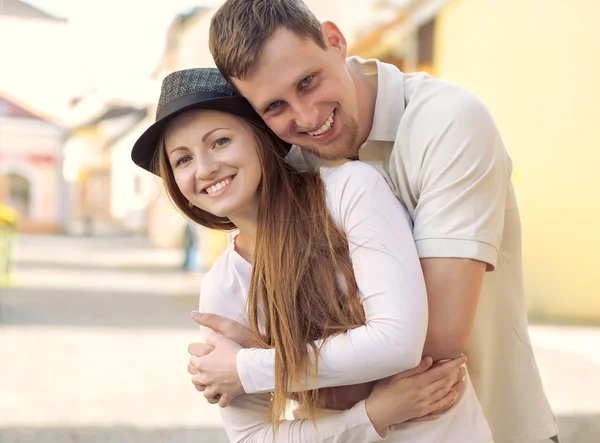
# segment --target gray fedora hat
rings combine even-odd
[[[152,164],[160,138],[169,120],[187,110],[194,109],[202,109],[223,111],[255,122],[261,125],[266,126],[247,100],[236,91],[224,78],[216,68],[196,68],[172,72],[162,82],[160,97],[157,109],[155,123],[145,130],[135,143],[132,150],[131,157],[135,164],[153,173]]]

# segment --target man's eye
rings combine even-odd
[[[283,101],[278,100],[278,101],[273,102],[267,106],[266,111],[272,111],[276,109],[281,106],[282,102]]]
[[[313,76],[312,75],[305,77],[301,82],[301,87],[305,87],[309,85],[311,82],[313,78]]]

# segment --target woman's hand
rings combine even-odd
[[[462,365],[467,361],[466,356],[463,356],[432,367],[432,359],[425,356],[417,367],[379,381],[375,385],[366,402],[367,413],[374,427],[382,437],[386,437],[389,431],[388,426],[433,413],[450,407],[464,387],[463,378],[466,372]]]

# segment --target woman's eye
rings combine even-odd
[[[213,143],[213,147],[221,147],[225,146],[229,143],[230,139],[226,137],[223,137],[218,139]]]
[[[191,157],[189,156],[185,156],[178,159],[175,166],[177,167],[184,164],[189,162],[191,159]]]

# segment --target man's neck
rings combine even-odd
[[[361,73],[354,69],[351,63],[347,65],[351,76],[354,82],[358,106],[358,126],[359,128],[357,140],[358,147],[365,143],[372,129],[377,95],[377,90],[378,84],[376,76],[369,75]]]

